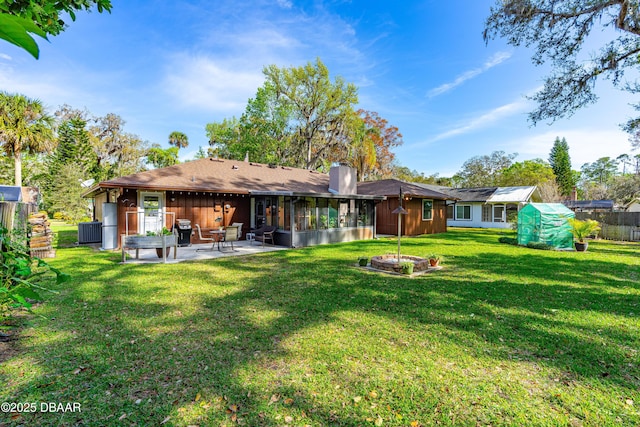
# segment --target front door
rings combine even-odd
[[[163,203],[163,194],[158,192],[142,192],[140,198],[138,220],[138,234],[145,234],[148,232],[160,232],[164,226],[163,215],[164,208]]]

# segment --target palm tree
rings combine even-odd
[[[175,131],[169,134],[169,144],[174,146],[178,148],[178,149],[182,148],[186,148],[188,145],[188,137],[184,133],[177,131]]]
[[[49,152],[54,148],[53,125],[53,118],[46,113],[40,100],[27,98],[23,95],[0,92],[0,148],[4,150],[8,156],[14,158],[15,170],[15,186],[22,186],[22,154],[26,152],[38,153]]]

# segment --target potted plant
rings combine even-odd
[[[369,262],[369,258],[365,256],[360,256],[358,259],[358,264],[361,266],[367,266],[368,262]]]
[[[155,232],[147,232],[146,236],[160,236],[158,237],[167,236],[172,236],[173,232],[166,227],[163,227],[161,231]],[[162,253],[162,247],[155,247],[158,258],[162,258],[163,254]],[[171,242],[167,242],[166,253],[167,257],[170,253],[171,249]]]
[[[441,258],[439,255],[435,254],[430,254],[428,257],[429,263],[431,267],[437,267],[439,264],[441,260]]]
[[[402,273],[405,274],[409,274],[407,275],[413,274],[414,266],[414,262],[412,261],[404,261],[400,263]]]
[[[588,246],[588,242],[585,240],[587,237],[596,233],[601,229],[600,225],[597,221],[590,219],[585,220],[581,220],[573,218],[569,218],[568,222],[571,227],[571,230],[575,239],[574,243],[576,251],[583,252],[587,250]]]

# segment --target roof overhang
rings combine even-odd
[[[82,197],[87,198],[95,197],[99,194],[112,190],[117,189],[117,190],[130,189],[145,191],[180,192],[198,192],[224,194],[242,194],[246,195],[250,194],[250,191],[234,189],[219,189],[212,190],[211,188],[194,186],[195,187],[175,187],[140,185],[114,185],[101,183],[91,188],[82,194]]]
[[[297,197],[314,197],[332,199],[345,199],[368,200],[377,200],[381,201],[386,199],[386,196],[361,195],[357,194],[348,194],[326,193],[306,192],[284,191],[250,191],[249,194],[253,196],[274,196]]]

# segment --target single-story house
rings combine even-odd
[[[194,229],[197,223],[204,232],[235,223],[242,223],[242,239],[252,229],[265,225],[276,226],[275,243],[282,246],[295,247],[374,238],[375,204],[384,200],[383,196],[358,194],[355,170],[345,166],[333,166],[329,174],[302,169],[241,161],[206,158],[117,178],[99,183],[86,192],[84,196],[94,198],[94,220],[103,221],[103,206],[115,211],[115,223],[112,231],[118,235],[143,234],[149,231],[158,231],[163,227],[171,228],[179,219],[188,220]],[[199,243],[197,235],[192,237],[192,242]]]
[[[562,202],[566,207],[570,209],[574,212],[613,212],[615,205],[613,200],[567,200]]]
[[[0,226],[12,230],[16,227],[26,227],[26,222],[29,215],[37,210],[40,197],[39,189],[32,187],[9,186],[0,185]]]
[[[398,214],[393,212],[399,207],[400,194],[402,190],[403,198],[402,206],[407,212],[403,214],[401,235],[410,236],[447,232],[446,207],[447,201],[455,201],[454,197],[420,184],[406,182],[394,179],[378,180],[358,183],[358,193],[385,196],[386,200],[382,201],[376,208],[376,234],[385,234],[398,235]]]
[[[494,228],[510,228],[509,220],[515,220],[518,211],[525,205],[531,202],[541,202],[542,200],[536,186],[517,186],[515,187],[490,187],[462,188],[442,190],[449,195],[458,199],[447,206],[447,225],[459,227]]]
[[[635,199],[625,204],[623,208],[625,212],[640,212],[640,199]]]

